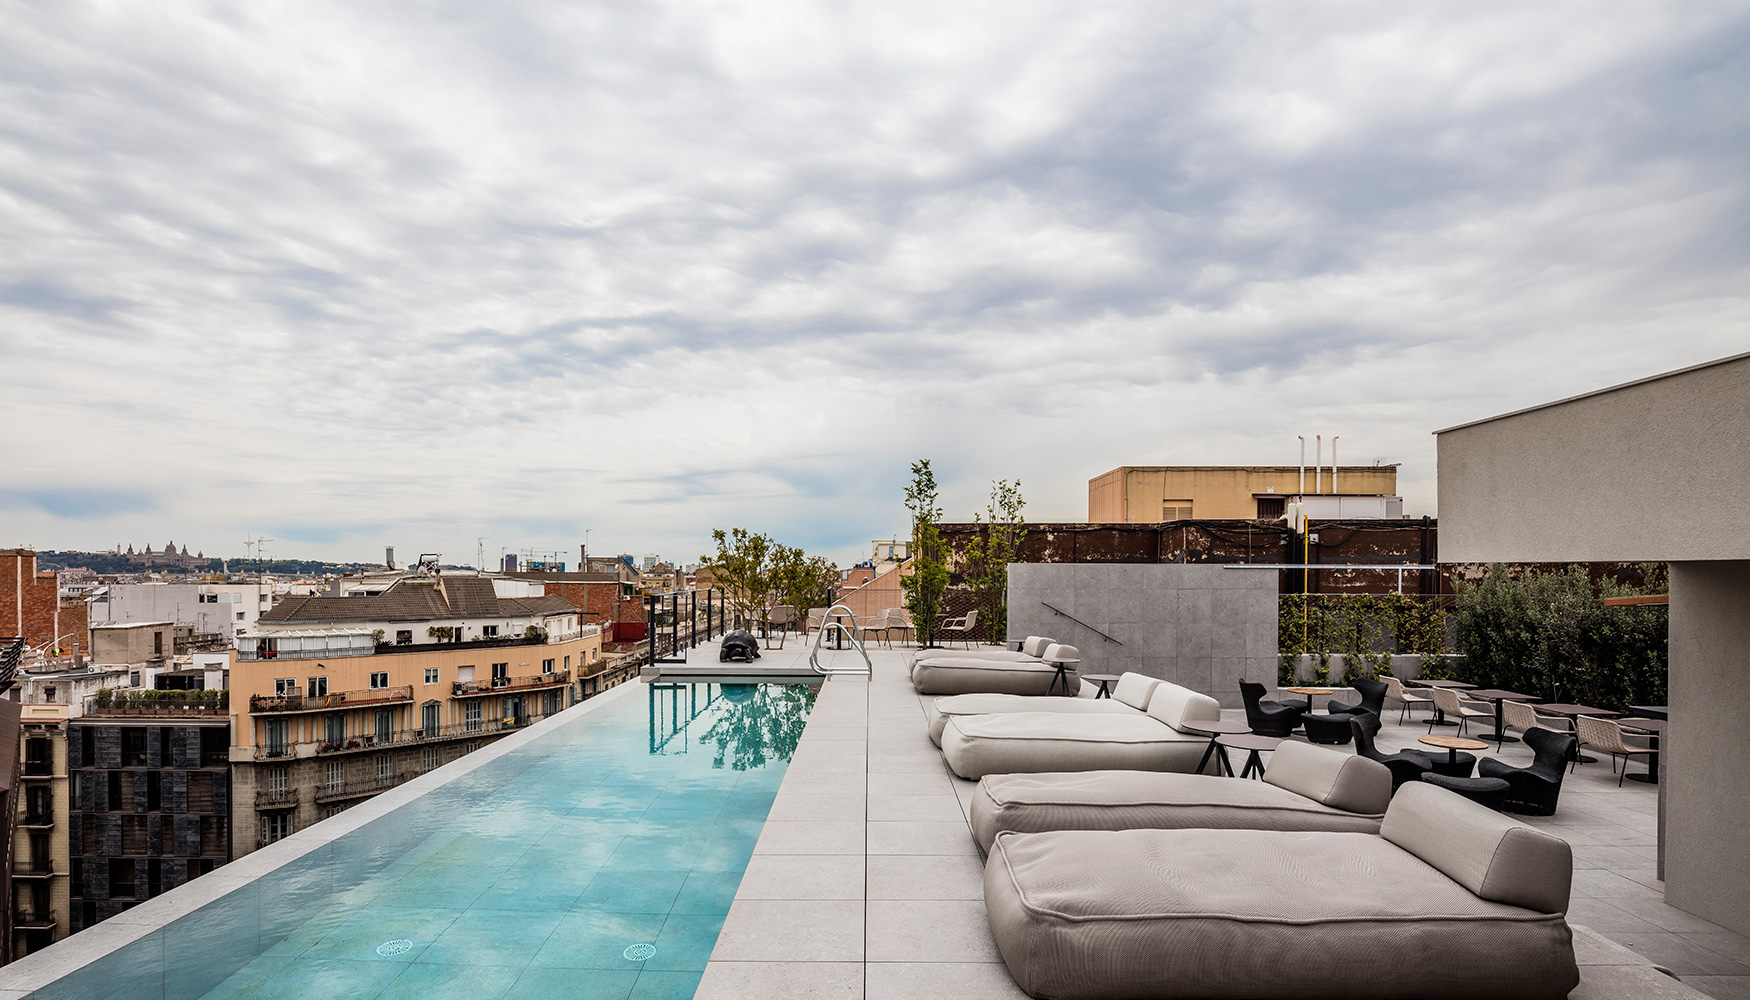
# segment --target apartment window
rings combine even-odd
[[[324,742],[338,746],[343,745],[346,738],[346,713],[329,713],[323,716]]]
[[[396,645],[410,645],[413,641],[413,637],[412,630],[396,630]]]
[[[122,729],[122,758],[121,762],[123,767],[147,767],[147,730],[141,727],[131,727]],[[165,766],[169,766],[169,762],[165,761]]]
[[[387,709],[377,709],[374,713],[374,730],[375,740],[380,744],[387,744],[393,740],[393,723],[392,712]]]
[[[289,836],[291,832],[291,812],[264,813],[260,818],[261,830],[261,841],[263,845],[274,843]]]
[[[245,621],[245,613],[241,611],[235,612],[235,621]]]
[[[543,668],[543,674],[550,674],[554,673],[555,667],[555,660],[552,658],[547,658],[543,660],[542,670]]]
[[[370,675],[370,689],[385,689],[389,687],[389,674],[386,672],[372,672]]]
[[[432,701],[423,705],[421,709],[421,723],[422,735],[426,738],[434,738],[439,735],[441,706],[438,702]]]
[[[439,668],[425,668],[424,673],[424,683],[427,685],[433,685],[439,683]]]
[[[119,812],[123,810],[123,798],[122,782],[123,772],[113,770],[108,772],[108,790],[107,812]]]
[[[285,756],[289,751],[289,720],[283,719],[269,719],[264,723],[266,752],[268,756],[273,757]]]
[[[564,656],[564,667],[565,671],[569,672],[571,668],[571,655]]]
[[[332,760],[325,763],[324,788],[324,793],[340,793],[345,791],[345,762],[340,760]]]
[[[394,785],[393,766],[393,754],[378,754],[375,759],[375,770],[376,784],[378,788],[385,788]]]
[[[491,665],[492,686],[496,688],[508,686],[508,663],[495,663]]]
[[[481,627],[481,633],[483,638],[494,638],[498,636],[498,626],[494,625],[485,625]]]
[[[482,741],[469,741],[464,746],[464,752],[465,754],[477,751],[482,745]]]
[[[312,698],[326,697],[328,691],[327,676],[322,676],[308,677],[307,690],[307,697]]]
[[[321,817],[325,819],[330,818],[344,811],[347,807],[347,803],[337,803],[327,805],[322,808]]]
[[[422,773],[431,771],[441,766],[441,750],[436,747],[427,747],[422,750],[421,759],[421,767]]]
[[[1192,518],[1192,501],[1188,499],[1163,501],[1161,521],[1170,521]]]
[[[275,697],[287,697],[296,696],[299,692],[299,686],[294,678],[279,678],[274,681]]]
[[[279,801],[285,799],[289,790],[289,767],[283,766],[266,768],[266,786],[270,800]]]
[[[473,665],[462,665],[457,668],[457,680],[461,682],[471,682],[475,680],[476,667]]]
[[[153,633],[154,637],[154,654],[161,655],[163,651],[163,634],[160,630]]]
[[[160,772],[154,770],[146,773],[147,793],[146,812],[159,812],[162,807],[162,786]]]
[[[466,702],[464,709],[464,724],[466,732],[480,732],[482,728],[482,712],[480,699],[474,699]]]
[[[258,594],[259,603],[268,603],[269,599],[269,595],[265,593]]]
[[[109,880],[110,898],[115,899],[131,899],[136,897],[136,867],[134,859],[117,858],[109,860]]]
[[[71,770],[68,775],[69,781],[69,789],[70,803],[74,809],[83,809],[83,772],[78,770]]]

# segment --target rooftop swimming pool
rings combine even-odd
[[[489,1000],[496,998],[689,998],[693,995],[819,689],[805,684],[656,683],[611,693],[591,712],[574,709],[541,726],[531,739],[33,993],[37,998],[397,998]]]

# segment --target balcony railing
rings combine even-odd
[[[14,916],[13,928],[24,930],[38,930],[53,929],[57,924],[56,911],[50,910],[16,910]]]
[[[240,647],[235,651],[238,661],[301,660],[306,659],[333,659],[371,655],[378,650],[367,644],[361,646],[339,647],[328,649],[302,649],[264,650]]]
[[[253,758],[258,760],[277,759],[315,755],[325,756],[367,752],[419,744],[478,737],[521,728],[547,717],[546,713],[535,711],[506,721],[503,717],[487,717],[473,723],[464,722],[434,727],[395,731],[389,734],[351,737],[339,743],[320,741],[279,745],[257,745]]]
[[[514,677],[495,678],[484,680],[454,682],[452,695],[456,697],[512,693],[563,685],[570,680],[570,670],[564,670],[553,673]]]
[[[413,690],[411,684],[398,687],[360,690],[318,696],[292,695],[277,696],[253,695],[250,700],[251,713],[288,713],[318,711],[329,709],[358,707],[367,705],[413,701]]]
[[[23,764],[23,776],[28,778],[39,777],[53,777],[53,762],[46,760],[26,760]]]
[[[52,827],[55,823],[52,813],[27,812],[25,816],[20,819],[18,825],[22,827]]]
[[[225,690],[146,690],[120,689],[102,691],[85,699],[84,714],[88,716],[175,716],[180,717],[229,715],[229,692]]]
[[[28,858],[24,859],[15,859],[12,869],[14,877],[48,877],[55,874],[52,858]]]
[[[283,789],[261,789],[256,792],[255,801],[255,807],[259,810],[295,807],[299,801],[299,788],[285,788]]]

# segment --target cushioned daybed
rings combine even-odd
[[[1180,829],[1190,828],[1317,831],[1377,833],[1392,793],[1392,773],[1383,765],[1367,759],[1298,742],[1284,742],[1273,754],[1262,782],[1210,775],[1131,771],[990,775],[981,779],[970,808],[972,830],[981,848],[987,852],[999,832],[1033,833],[1066,830]]]
[[[1020,642],[1018,649],[996,649],[992,648],[954,649],[943,647],[934,647],[917,650],[911,657],[910,664],[913,668],[921,661],[940,659],[985,660],[1009,662],[1038,662],[1047,648],[1056,643],[1054,639],[1040,636],[1028,636]]]
[[[1197,768],[1211,737],[1184,727],[1188,721],[1220,719],[1220,705],[1214,699],[1169,682],[1161,682],[1151,694],[1146,713],[1134,715],[1072,715],[1030,712],[951,717],[943,729],[941,749],[952,770],[962,778],[975,779],[991,774],[1118,770],[1176,771],[1189,773]]]
[[[911,675],[914,688],[921,694],[953,695],[979,693],[1001,693],[1021,695],[1074,694],[1081,688],[1075,664],[1079,661],[1079,652],[1072,646],[1054,644],[1044,649],[1045,659],[1018,661],[948,657],[921,660],[914,664]],[[1058,679],[1058,662],[1066,663],[1062,680]]]
[[[934,699],[926,703],[925,710],[931,737],[937,746],[941,746],[942,733],[950,717],[1023,712],[1044,712],[1071,715],[1115,715],[1141,717],[1146,710],[1149,698],[1159,680],[1127,671],[1114,687],[1110,699],[1041,697],[1010,694],[967,694]]]
[[[1398,791],[1379,834],[1193,829],[998,834],[985,869],[985,904],[996,944],[1017,983],[1031,996],[1070,1000],[1121,998],[1390,998],[1394,1000],[1559,1000],[1579,982],[1566,910],[1573,866],[1567,843],[1433,786],[1411,782]]]

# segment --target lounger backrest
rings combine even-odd
[[[1075,647],[1063,644],[1053,644],[1047,646],[1041,655],[1043,660],[1048,663],[1066,663],[1073,669],[1079,665],[1080,657],[1079,650]]]
[[[1264,781],[1336,809],[1376,816],[1385,812],[1392,797],[1392,776],[1389,768],[1377,761],[1304,743],[1289,741],[1281,744],[1274,753],[1264,775]]]
[[[1111,691],[1112,699],[1140,711],[1146,711],[1152,694],[1161,681],[1135,672],[1125,672]]]
[[[1400,787],[1385,814],[1380,833],[1388,841],[1409,852],[1453,879],[1481,898],[1550,914],[1567,911],[1572,881],[1572,852],[1567,842],[1509,818],[1453,792],[1426,783],[1410,782]]]
[[[1206,720],[1219,720],[1221,711],[1219,701],[1176,684],[1163,681],[1155,689],[1148,703],[1147,714],[1178,731],[1184,731],[1184,724],[1188,721]]]
[[[1021,646],[1021,652],[1032,657],[1041,657],[1047,648],[1052,644],[1052,640],[1046,637],[1030,635],[1026,637]]]

